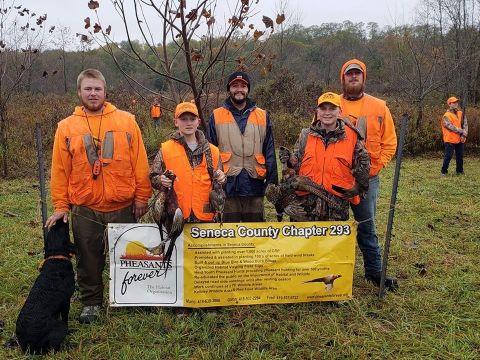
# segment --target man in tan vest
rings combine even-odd
[[[278,184],[278,179],[272,125],[268,112],[257,107],[253,101],[248,97],[251,86],[250,79],[246,73],[237,71],[231,74],[227,81],[227,89],[228,97],[223,106],[214,110],[210,118],[207,136],[211,143],[218,146],[227,180],[225,188],[227,197],[224,212],[224,222],[260,222],[265,221],[264,208],[264,197],[266,186],[270,183]]]

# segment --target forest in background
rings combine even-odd
[[[119,107],[135,114],[143,130],[148,149],[154,151],[171,130],[171,111],[178,101],[195,99],[202,109],[205,119],[225,98],[225,78],[232,70],[241,69],[251,73],[253,80],[252,97],[258,105],[272,112],[277,145],[293,146],[301,127],[308,126],[319,95],[324,91],[341,91],[339,69],[346,60],[355,57],[367,63],[367,92],[386,99],[397,123],[402,115],[407,112],[410,116],[406,147],[407,154],[416,155],[441,149],[440,118],[446,108],[445,99],[453,95],[460,97],[467,108],[470,130],[468,148],[478,148],[480,135],[478,104],[480,100],[480,21],[478,0],[434,0],[424,2],[414,25],[380,27],[375,23],[328,23],[307,27],[296,24],[283,12],[274,20],[263,16],[264,29],[255,29],[250,24],[247,32],[249,1],[239,0],[238,17],[232,16],[227,34],[216,34],[212,31],[199,37],[193,22],[202,20],[213,29],[212,14],[198,8],[178,7],[170,20],[165,17],[164,24],[171,24],[171,39],[165,38],[161,44],[135,40],[112,43],[108,36],[111,29],[89,18],[85,19],[86,34],[72,34],[69,29],[46,25],[47,16],[39,16],[15,7],[10,10],[36,20],[37,28],[30,28],[33,35],[14,41],[20,22],[15,23],[0,35],[0,66],[3,70],[0,80],[0,105],[2,170],[5,177],[29,176],[35,173],[33,126],[38,122],[42,124],[45,151],[48,158],[56,123],[71,113],[78,102],[76,94],[76,77],[81,70],[92,67],[101,70],[107,79],[109,100]],[[163,110],[161,130],[155,129],[150,125],[148,109],[155,96],[160,96]],[[95,13],[100,10],[97,2],[91,0],[89,5]],[[177,19],[185,19],[184,27],[175,27]],[[0,21],[6,25],[9,21],[1,16]],[[173,12],[165,6],[165,14]]]

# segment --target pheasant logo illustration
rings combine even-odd
[[[119,259],[126,260],[163,260],[161,244],[153,247],[149,247],[145,246],[142,242],[138,241],[134,241],[129,243],[126,247],[125,252]]]
[[[338,275],[332,274],[330,275],[329,275],[311,280],[304,282],[307,283],[315,283],[320,282],[325,284],[325,289],[326,291],[330,291],[333,289],[334,285],[334,281],[339,278],[343,276],[339,274]]]

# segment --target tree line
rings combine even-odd
[[[81,70],[91,67],[100,69],[106,77],[109,89],[123,94],[122,103],[137,102],[148,106],[154,97],[159,97],[166,114],[181,100],[194,100],[202,111],[203,125],[210,111],[224,100],[225,78],[232,70],[241,69],[251,73],[254,84],[254,95],[260,104],[291,125],[295,134],[295,119],[308,119],[315,105],[315,99],[324,90],[340,91],[339,69],[346,60],[355,57],[367,63],[367,92],[385,97],[400,109],[408,107],[413,117],[414,128],[421,132],[426,123],[432,123],[431,107],[442,105],[448,96],[455,95],[461,98],[464,105],[475,106],[480,100],[480,16],[477,0],[429,0],[421,3],[415,24],[381,27],[375,23],[326,23],[308,27],[294,23],[285,7],[274,15],[263,15],[261,25],[253,25],[252,18],[255,14],[253,1],[238,0],[226,25],[215,19],[215,1],[199,1],[194,8],[185,1],[162,0],[160,7],[136,0],[132,0],[136,10],[136,21],[128,21],[124,1],[115,1],[117,12],[124,20],[124,31],[128,34],[135,28],[140,29],[144,39],[114,42],[110,33],[116,30],[101,22],[101,8],[97,1],[87,3],[93,15],[83,20],[86,32],[74,34],[68,28],[49,25],[47,15],[40,15],[20,6],[7,6],[3,0],[0,22],[4,31],[0,33],[0,93],[1,147],[4,175],[7,171],[9,136],[16,131],[15,119],[9,119],[9,102],[14,94],[66,95],[70,102],[76,91],[76,77]],[[143,15],[146,10],[155,11],[159,22],[155,27],[151,19]],[[424,146],[422,150],[432,150],[431,146]],[[475,124],[471,133],[475,136]]]

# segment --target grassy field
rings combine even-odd
[[[379,300],[374,286],[364,281],[362,261],[358,253],[352,301],[340,308],[323,303],[247,306],[223,308],[216,315],[199,309],[181,318],[166,308],[128,308],[107,310],[101,322],[90,326],[80,325],[77,320],[82,305],[75,298],[69,315],[72,334],[68,336],[67,349],[47,358],[58,359],[392,359],[480,359],[480,207],[477,203],[480,199],[480,157],[467,157],[465,161],[465,176],[440,177],[441,158],[434,156],[405,160],[402,169],[389,264],[389,274],[399,277],[400,289],[397,293],[388,293],[383,302]],[[1,181],[0,196],[0,351],[0,359],[28,359],[18,350],[3,346],[13,337],[17,315],[37,274],[37,267],[42,258],[41,221],[36,180]],[[382,188],[379,206],[378,227],[380,239],[384,238],[394,165],[382,172]],[[269,208],[269,220],[274,220],[273,211]]]

